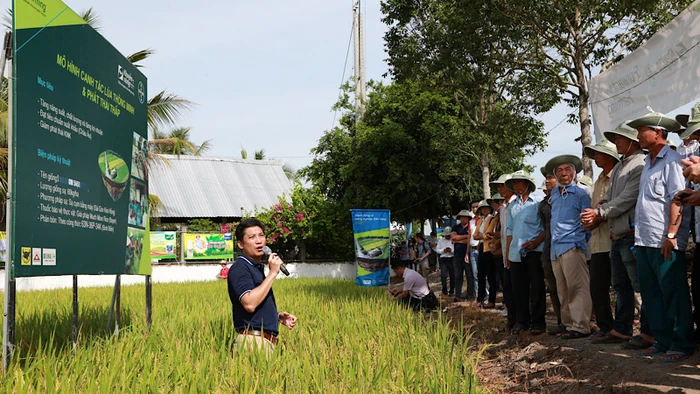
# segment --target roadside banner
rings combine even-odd
[[[666,113],[687,104],[700,96],[700,86],[697,82],[697,77],[700,71],[700,0],[697,0],[631,54],[626,55],[624,59],[589,81],[590,99],[596,140],[603,138],[603,133],[614,128],[622,122],[636,118],[649,112],[647,105],[655,111]]]
[[[354,237],[354,246],[356,257],[356,284],[362,286],[389,286],[390,236],[390,211],[373,209],[351,209]]]
[[[176,231],[168,231],[166,232],[150,232],[150,255],[152,259],[165,259],[176,258]]]
[[[151,274],[148,189],[147,80],[143,74],[110,43],[60,0],[13,0],[13,7],[12,120],[12,147],[14,160],[10,165],[12,175],[11,248],[12,264],[11,277],[87,274]]]
[[[234,255],[233,239],[231,233],[184,233],[185,256],[185,260],[212,260],[233,259]]]

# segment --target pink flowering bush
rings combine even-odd
[[[281,250],[283,249],[292,250],[296,247],[302,248],[305,242],[313,233],[312,224],[312,220],[314,213],[309,211],[304,200],[305,189],[298,183],[292,191],[290,196],[283,195],[279,197],[279,201],[271,207],[261,211],[254,215],[265,224],[269,244],[273,244],[273,249]]]

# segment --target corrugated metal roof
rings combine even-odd
[[[267,208],[276,203],[279,196],[290,191],[293,183],[285,176],[282,162],[271,160],[248,160],[218,157],[161,155],[167,160],[153,160],[149,168],[149,193],[157,196],[162,200],[163,206],[157,214],[161,217],[241,217],[241,206],[247,212]]]

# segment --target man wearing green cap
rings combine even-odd
[[[641,310],[641,322],[640,335],[632,337],[635,311],[636,293],[640,292],[636,259],[631,249],[634,245],[634,231],[635,211],[645,156],[640,147],[636,130],[628,126],[626,121],[612,130],[604,132],[604,136],[610,141],[615,143],[617,153],[623,156],[622,161],[615,166],[610,176],[610,186],[606,200],[591,209],[585,209],[580,220],[587,223],[606,220],[610,229],[611,243],[610,255],[611,263],[612,285],[616,293],[615,315],[612,330],[607,333],[606,337],[595,341],[606,343],[623,342],[623,347],[634,349],[645,349],[653,345],[654,341],[643,304]]]
[[[590,291],[590,276],[587,261],[589,254],[588,240],[591,234],[581,226],[580,216],[584,209],[590,208],[591,199],[587,192],[580,187],[574,182],[576,175],[582,168],[582,162],[576,155],[562,155],[552,158],[546,165],[547,171],[555,174],[559,186],[551,192],[552,213],[551,232],[552,240],[550,257],[557,284],[558,293],[561,304],[562,321],[568,331],[561,336],[562,339],[575,339],[587,336],[590,332],[590,322],[592,306]]]
[[[656,344],[643,352],[647,356],[665,353],[661,359],[666,362],[676,362],[689,357],[696,350],[692,340],[693,326],[689,291],[685,267],[685,250],[689,235],[689,209],[681,207],[679,200],[673,200],[677,193],[686,188],[680,163],[682,157],[666,145],[667,133],[681,128],[675,120],[658,113],[651,113],[630,122],[629,126],[637,129],[640,146],[649,151],[641,178],[635,221],[635,245],[642,296]]]
[[[590,289],[593,308],[599,331],[593,334],[593,338],[604,338],[613,328],[613,318],[609,292],[611,280],[611,264],[610,255],[611,243],[609,227],[603,218],[597,216],[592,219],[581,219],[584,229],[591,232],[590,246],[591,250],[590,271]],[[616,146],[606,139],[602,139],[593,146],[588,146],[584,148],[585,155],[594,160],[596,165],[603,170],[594,184],[591,204],[594,207],[604,203],[607,196],[611,181],[610,177],[615,166],[619,161]]]
[[[552,265],[550,253],[551,249],[551,192],[557,185],[556,177],[552,174],[547,172],[546,167],[541,167],[540,170],[545,179],[544,189],[545,197],[540,203],[538,209],[538,213],[542,222],[545,232],[544,244],[541,260],[546,281],[548,285],[550,298],[557,320],[557,327],[548,332],[553,335],[564,333],[567,328],[562,324],[561,313],[561,306],[557,292],[556,278],[552,269]]]
[[[510,268],[516,315],[516,324],[510,333],[518,335],[521,331],[531,329],[531,335],[539,335],[546,330],[545,314],[546,308],[544,273],[541,262],[541,255],[543,248],[544,230],[538,214],[539,200],[530,194],[535,191],[536,186],[533,179],[525,171],[516,171],[506,182],[507,187],[515,191],[517,197],[508,207],[507,234],[507,243],[505,259],[505,265]]]

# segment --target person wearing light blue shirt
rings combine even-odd
[[[530,194],[537,188],[534,181],[525,171],[516,171],[506,182],[506,187],[516,192],[517,198],[508,206],[507,217],[507,254],[504,259],[505,266],[510,268],[515,308],[515,319],[516,323],[510,333],[518,335],[521,331],[531,329],[531,335],[538,335],[544,332],[546,328],[545,316],[546,308],[544,277],[544,271],[541,262],[541,257],[545,232],[538,211],[539,199]]]
[[[547,172],[554,174],[557,179],[557,187],[550,192],[552,212],[551,225],[551,243],[550,256],[552,263],[552,269],[556,278],[558,296],[561,306],[561,320],[567,331],[560,338],[565,339],[575,339],[587,336],[590,332],[589,324],[593,306],[590,291],[590,275],[587,261],[590,255],[588,245],[591,233],[582,227],[581,215],[585,209],[591,208],[591,196],[575,182],[576,175],[582,168],[582,161],[575,155],[561,155],[553,158],[546,164]]]
[[[661,354],[663,362],[677,362],[688,358],[696,350],[692,341],[693,331],[690,297],[685,264],[685,250],[689,236],[690,213],[688,207],[681,207],[677,194],[686,188],[680,162],[682,156],[668,147],[666,140],[667,132],[677,130],[681,127],[676,121],[661,114],[653,112],[630,122],[629,126],[637,129],[640,147],[649,151],[640,180],[640,191],[637,201],[635,223],[635,243],[640,287],[651,330],[656,344],[642,352],[646,357]]]

